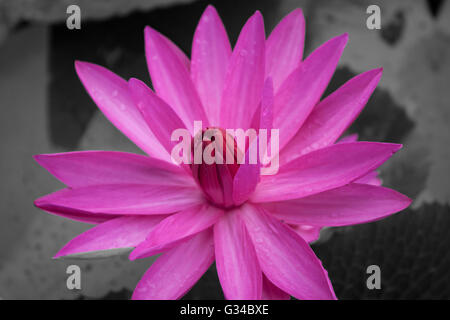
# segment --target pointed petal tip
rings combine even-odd
[[[140,250],[140,246],[138,245],[132,250],[128,256],[128,258],[130,261],[134,261],[138,259],[142,258],[142,250]]]
[[[136,78],[132,77],[133,78],[128,79],[128,85],[130,89],[135,87],[141,84],[142,82],[142,81]]]
[[[393,143],[375,142],[368,142],[375,145],[376,144],[383,145],[387,148],[391,150],[392,154],[394,154],[400,150],[404,146],[401,144]],[[364,141],[357,141],[353,143],[359,144],[360,143],[364,143]]]
[[[74,62],[75,69],[78,75],[81,72],[85,71],[91,68],[94,68],[99,67],[99,66],[93,63],[88,62],[84,61],[76,60]]]
[[[206,28],[213,28],[217,25],[223,25],[222,21],[218,12],[216,9],[213,5],[208,5],[203,12],[199,20],[198,24],[197,29]]]
[[[159,32],[157,31],[153,28],[149,26],[146,26],[144,29],[144,36],[146,41],[150,40],[154,40],[155,38],[159,36]]]
[[[80,72],[81,74],[85,68],[85,67],[87,63],[86,62],[78,61],[80,60],[75,60],[74,62],[74,66],[77,74],[79,75],[77,76],[80,76]]]
[[[212,4],[208,4],[203,13],[203,15],[207,14],[211,14],[218,15],[217,9]]]
[[[399,144],[391,143],[392,147],[393,145],[394,153],[398,151],[403,148],[403,144]]]
[[[383,68],[381,67],[379,68],[377,68],[371,69],[360,74],[362,75],[364,74],[374,76],[374,77],[382,74],[383,72]]]
[[[33,205],[37,208],[44,211],[49,212],[50,209],[51,211],[51,207],[49,203],[45,199],[46,196],[43,196],[33,201]]]
[[[55,254],[53,256],[51,259],[54,260],[64,260],[62,259],[66,258],[67,254],[64,252],[67,245],[67,244],[63,247]]]
[[[128,259],[131,261],[133,261],[137,259],[137,256],[134,252],[136,251],[134,250],[129,254]]]
[[[92,64],[89,62],[76,59],[75,61],[74,59],[74,65],[77,66],[82,67],[84,65]]]
[[[412,199],[406,195],[402,193],[398,192],[397,191],[400,200],[402,201],[402,207],[399,211],[403,210],[410,206],[413,201],[413,199]]]
[[[48,171],[50,171],[49,170],[46,165],[46,160],[49,156],[50,155],[42,154],[35,154],[37,155],[32,155],[33,160],[40,166]]]
[[[258,10],[256,10],[254,14],[247,20],[242,29],[241,32],[246,29],[248,28],[253,29],[260,30],[260,29],[264,30],[264,22],[263,17],[260,11]]]
[[[367,77],[370,82],[374,81],[378,81],[377,82],[381,79],[383,72],[383,68],[376,68],[364,72],[358,75],[357,77],[359,76],[363,77]]]
[[[46,200],[46,198],[47,196],[45,196],[38,198],[33,201],[33,205],[39,209],[44,210],[50,209],[49,208],[50,203]]]
[[[41,162],[43,161],[41,160],[47,156],[44,154],[35,154],[37,155],[32,155],[32,157],[36,162],[42,166]]]
[[[349,39],[349,35],[348,33],[344,33],[340,35],[334,38],[334,39],[338,45],[343,47],[347,45]]]
[[[290,14],[301,15],[303,16],[303,12],[302,8],[297,8],[293,10],[292,10]]]
[[[87,62],[84,62],[79,60],[75,60],[74,63],[74,65],[76,69],[81,67]]]
[[[249,18],[248,22],[251,22],[256,24],[260,24],[264,25],[263,16],[259,10],[256,10],[254,14]]]
[[[344,33],[342,34],[337,36],[331,39],[324,43],[324,45],[331,45],[344,48],[347,44],[349,39],[349,37],[348,33]]]
[[[82,79],[85,79],[92,71],[105,74],[110,73],[111,71],[104,67],[97,64],[92,63],[83,61],[75,60],[75,64],[74,62],[76,72],[81,81],[85,81]]]
[[[342,34],[330,39],[324,43],[319,46],[319,48],[315,49],[305,61],[313,59],[314,56],[323,54],[325,51],[328,55],[332,55],[336,57],[340,57],[341,56],[348,41],[349,37],[348,38],[348,33],[344,33]],[[301,64],[300,67],[301,67],[305,64]]]
[[[303,10],[300,8],[296,8],[286,15],[286,16],[282,21],[287,18],[288,19],[292,19],[294,20],[299,19],[302,24],[306,23],[305,22]]]
[[[64,249],[62,249],[56,253],[52,258],[54,260],[60,260],[64,255],[62,254],[62,250]]]
[[[405,209],[411,205],[413,201],[413,199],[412,199],[407,196],[403,195],[405,197],[404,201],[405,199],[405,205],[404,209]]]
[[[33,201],[34,206],[42,210],[48,211],[47,210],[51,209],[52,205],[52,203],[47,200],[47,197],[53,194],[51,193],[44,196],[38,198]]]
[[[127,83],[129,88],[132,95],[136,97],[137,92],[141,92],[139,91],[144,89],[142,88],[148,88],[147,85],[141,80],[133,77],[129,79]],[[140,110],[139,104],[137,104],[137,106]]]
[[[403,144],[392,143],[388,142],[383,142],[365,141],[355,141],[353,142],[349,142],[349,144],[367,144],[383,146],[387,149],[391,150],[392,154],[396,153],[397,152],[401,149],[403,148]]]
[[[210,4],[206,7],[201,16],[199,22],[199,26],[204,24],[205,25],[210,25],[208,24],[212,22],[214,23],[218,23],[222,24],[222,21],[219,14],[217,10],[214,6]]]
[[[41,208],[42,204],[42,197],[37,199],[36,198],[33,202],[33,205],[38,208]]]
[[[349,34],[346,32],[337,37],[340,39],[343,39],[341,40],[347,42],[349,38]]]

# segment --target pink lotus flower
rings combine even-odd
[[[136,78],[126,81],[100,66],[83,62],[75,62],[77,73],[89,94],[109,120],[148,155],[106,151],[92,151],[37,155],[34,159],[68,187],[34,201],[36,206],[50,213],[97,225],[69,242],[54,257],[91,257],[106,256],[132,250],[130,260],[163,253],[151,266],[139,282],[133,294],[133,299],[177,299],[183,296],[215,261],[220,282],[227,299],[284,299],[290,296],[300,299],[336,299],[326,272],[307,242],[316,239],[320,227],[350,225],[377,220],[406,208],[412,200],[394,191],[380,186],[375,170],[402,146],[395,144],[356,141],[354,136],[335,143],[365,105],[381,77],[382,69],[371,70],[355,77],[325,99],[320,99],[336,67],[347,40],[346,34],[331,39],[302,61],[304,37],[304,18],[301,10],[295,10],[283,19],[266,40],[261,13],[257,12],[245,23],[233,51],[219,16],[210,5],[202,16],[194,36],[191,61],[168,39],[149,27],[145,29],[146,58],[155,93]],[[200,120],[208,128],[278,128],[280,136],[279,173],[260,177],[260,164],[226,164],[176,165],[172,163],[170,154],[175,142],[171,141],[171,133],[177,128],[187,128],[194,137],[193,122]]]

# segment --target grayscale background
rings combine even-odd
[[[77,78],[73,66],[75,58],[103,65],[125,78],[136,77],[149,83],[144,56],[143,27],[150,25],[172,39],[189,55],[194,29],[208,1],[176,0],[128,0],[124,1],[52,0],[0,0],[0,187],[0,299],[128,299],[140,277],[153,259],[130,262],[123,256],[111,259],[87,261],[51,260],[52,256],[69,240],[90,226],[47,214],[33,207],[33,199],[61,188],[61,184],[33,161],[32,154],[94,149],[140,152],[108,122],[96,108]],[[415,199],[412,207],[390,218],[371,224],[324,230],[313,248],[328,271],[339,299],[450,299],[450,79],[450,5],[449,1],[403,0],[368,1],[346,0],[228,0],[212,2],[219,11],[233,43],[246,19],[257,9],[264,14],[267,35],[285,14],[298,7],[303,9],[306,19],[306,55],[331,37],[348,31],[350,40],[326,95],[355,74],[377,67],[385,68],[381,82],[364,111],[349,131],[359,133],[361,139],[403,143],[405,148],[380,169],[384,185],[398,190]],[[192,299],[214,299],[223,298],[213,266],[185,298]],[[71,291],[66,288],[66,267],[72,264],[80,265],[82,272],[82,289]],[[66,25],[66,7],[75,3],[81,7],[81,30],[67,30]],[[382,290],[368,290],[366,268],[373,264],[381,266]],[[372,3],[381,7],[381,30],[368,30],[366,9]]]

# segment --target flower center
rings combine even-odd
[[[191,167],[193,175],[201,187],[209,201],[218,206],[228,208],[234,206],[232,197],[233,185],[233,180],[240,165],[237,160],[241,153],[233,136],[227,134],[224,129],[212,127],[202,131],[202,133],[195,136],[193,140],[193,163]]]

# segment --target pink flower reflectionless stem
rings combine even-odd
[[[382,69],[371,70],[353,78],[332,94],[319,101],[333,74],[348,38],[346,34],[335,37],[318,48],[302,62],[305,28],[302,11],[298,9],[286,16],[266,39],[262,14],[257,11],[244,26],[233,49],[230,44],[224,25],[214,7],[208,5],[194,34],[191,61],[174,43],[150,27],[145,28],[145,53],[154,91],[137,79],[126,81],[105,68],[86,62],[75,62],[76,71],[86,90],[107,118],[147,155],[137,155],[123,152],[89,151],[36,155],[35,160],[68,187],[38,199],[34,205],[49,213],[97,225],[72,240],[57,253],[55,257],[96,258],[131,252],[129,258],[133,260],[161,253],[136,286],[132,299],[180,299],[215,261],[220,282],[227,299],[330,299],[336,298],[327,273],[308,243],[318,238],[321,227],[350,225],[377,220],[402,210],[412,201],[395,191],[382,187],[376,169],[402,147],[396,144],[357,141],[357,135],[338,140],[366,104],[381,77]],[[173,162],[174,134],[178,129],[187,129],[189,152],[204,151],[223,141],[222,148],[214,151],[213,158],[223,162],[178,164]],[[256,144],[263,136],[251,137],[242,148],[234,138],[228,140],[227,130],[279,130],[276,138],[271,131],[265,142],[280,140],[277,146]],[[251,150],[255,145],[269,160],[280,159],[278,171],[265,176],[269,164],[260,160],[250,164]],[[208,133],[220,133],[218,140],[203,137]],[[204,126],[196,133],[195,123],[200,121]],[[232,163],[226,162],[226,156],[231,153]]]

